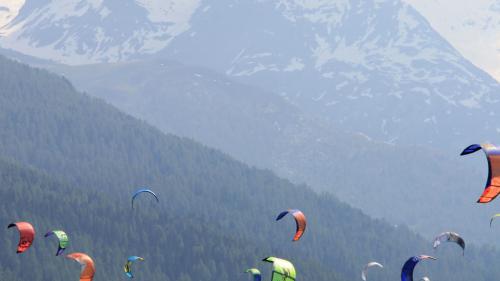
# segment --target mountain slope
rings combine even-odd
[[[17,15],[13,18],[6,20],[7,24],[0,26],[0,32],[2,36],[1,45],[6,48],[11,48],[25,53],[42,57],[73,64],[86,63],[93,61],[119,61],[133,58],[145,54],[154,53],[165,47],[172,38],[188,29],[190,16],[197,6],[199,1],[168,1],[148,0],[132,1],[124,5],[120,2],[106,1],[81,1],[77,0],[61,1],[44,0],[42,1],[27,1],[23,3]],[[20,4],[12,6],[18,10]]]
[[[466,60],[430,26],[428,22],[410,6],[399,0],[348,1],[292,0],[239,1],[235,0],[173,1],[137,1],[124,6],[112,2],[94,1],[46,1],[26,2],[17,16],[2,30],[5,35],[0,41],[0,46],[42,58],[75,64],[83,64],[92,62],[125,61],[147,57],[168,57],[189,64],[207,67],[284,96],[306,112],[328,118],[344,129],[362,133],[380,141],[438,146],[444,149],[458,150],[466,143],[497,139],[500,135],[500,128],[494,121],[499,101],[500,84]]]
[[[164,54],[186,63],[210,67],[243,81],[283,95],[306,112],[328,118],[346,129],[361,132],[375,139],[393,143],[423,144],[458,150],[465,143],[498,138],[500,130],[494,121],[499,101],[499,83],[467,61],[431,28],[424,18],[408,5],[400,1],[282,1],[278,4],[274,1],[244,2],[228,0],[206,3],[211,9],[198,11],[193,17],[190,31],[196,35],[181,34],[164,50]],[[228,22],[236,23],[226,28]]]
[[[0,222],[4,225],[20,220],[26,220],[32,223],[38,233],[32,247],[21,255],[14,253],[19,238],[16,230],[6,230],[0,242],[3,254],[0,260],[0,272],[5,280],[77,280],[81,269],[77,263],[54,255],[57,246],[53,239],[43,238],[43,234],[52,229],[64,229],[69,235],[70,243],[65,253],[80,251],[88,253],[96,263],[96,276],[94,280],[120,280],[125,277],[121,267],[129,255],[136,254],[145,257],[146,262],[135,265],[136,278],[143,280],[198,280],[197,276],[203,276],[207,280],[229,280],[231,276],[238,274],[235,270],[241,264],[254,264],[264,252],[270,250],[265,246],[228,236],[195,218],[176,216],[171,212],[153,205],[147,208],[147,200],[131,213],[129,202],[117,200],[105,193],[79,189],[48,177],[39,172],[21,167],[0,159],[0,198],[2,207],[0,211]]]
[[[235,240],[235,248],[240,244],[236,241],[249,241],[250,249],[244,249],[245,254],[260,256],[260,250],[293,260],[305,280],[350,280],[358,277],[360,265],[371,259],[378,259],[388,266],[380,275],[380,280],[397,278],[402,263],[409,255],[430,251],[430,244],[404,227],[392,227],[381,221],[374,220],[327,195],[318,195],[304,186],[296,186],[265,171],[250,168],[219,153],[187,140],[163,134],[143,123],[121,113],[100,101],[75,92],[67,81],[48,73],[2,59],[0,64],[1,106],[0,114],[1,155],[35,167],[74,186],[99,198],[94,208],[98,210],[107,203],[100,201],[121,202],[115,211],[104,209],[101,213],[123,216],[127,214],[122,208],[129,208],[129,193],[138,186],[150,186],[161,196],[162,204],[143,210],[152,221],[145,221],[155,234],[162,233],[162,225],[177,224],[172,221],[188,218],[202,230],[213,229]],[[498,254],[490,250],[478,250],[471,246],[465,259],[452,248],[439,250],[440,262],[419,267],[438,279],[450,278],[454,280],[487,280],[499,274],[496,268],[483,268],[482,256],[496,260]],[[274,217],[278,212],[291,206],[299,208],[307,214],[309,221],[307,233],[300,242],[291,244],[290,235],[293,228],[275,222]],[[233,280],[234,272],[240,273],[248,264],[236,263],[233,271],[213,270],[223,276],[209,275],[208,280]],[[103,229],[107,235],[121,230],[119,226],[114,230],[99,227],[99,223],[91,220],[104,220],[108,215],[91,214],[89,228]],[[173,261],[163,264],[158,276],[169,272],[182,273]],[[30,206],[15,196],[10,201],[24,211]],[[186,253],[193,253],[194,249],[180,249],[169,253],[176,258]],[[158,244],[158,256],[167,250],[163,244]],[[45,214],[35,209],[23,216]],[[197,276],[188,276],[184,280],[199,280]],[[215,255],[214,250],[207,249],[207,255]],[[43,204],[53,200],[41,198]],[[182,245],[194,245],[190,243],[173,242]],[[6,183],[4,188],[16,185]],[[169,242],[173,239],[166,236],[165,241]],[[27,197],[29,201],[38,197]]]
[[[202,68],[187,66],[167,60],[128,63],[104,64],[73,67],[57,66],[49,69],[65,75],[80,89],[105,100],[136,117],[144,120],[165,132],[191,138],[221,150],[240,160],[255,166],[273,170],[279,175],[299,183],[306,182],[319,191],[333,192],[341,199],[375,217],[382,217],[395,224],[407,224],[413,229],[429,237],[441,232],[444,226],[454,229],[469,238],[482,243],[492,243],[496,234],[488,229],[486,221],[494,211],[494,206],[480,206],[473,203],[482,191],[486,167],[483,157],[460,158],[458,150],[451,156],[442,151],[419,146],[390,145],[369,140],[366,136],[350,134],[334,127],[331,123],[309,117],[297,108],[271,93],[235,81],[217,73]],[[420,208],[430,204],[434,208]]]

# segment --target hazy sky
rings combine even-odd
[[[487,71],[500,82],[500,0],[405,0],[411,4],[428,19],[432,26],[468,59],[481,68]]]

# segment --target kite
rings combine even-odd
[[[83,253],[73,253],[66,256],[67,258],[72,259],[78,262],[82,267],[81,273],[80,276],[80,281],[92,281],[95,273],[95,266],[93,260],[87,255]]]
[[[495,214],[495,215],[491,217],[490,222],[490,228],[492,226],[492,222],[497,218],[500,217],[500,214]]]
[[[445,241],[449,242],[453,242],[457,244],[462,248],[464,254],[465,248],[465,242],[463,238],[458,234],[454,232],[443,232],[435,238],[433,245],[433,248],[436,249],[441,243]]]
[[[60,230],[55,230],[47,233],[46,233],[44,237],[48,237],[52,235],[54,235],[58,238],[59,244],[58,249],[56,255],[57,256],[61,255],[69,244],[69,240],[67,235],[64,231]]]
[[[19,232],[20,238],[17,249],[17,253],[22,253],[26,251],[32,244],[35,237],[35,232],[34,228],[30,223],[26,222],[15,222],[17,223],[12,223],[8,225],[8,228],[16,227],[17,228]]]
[[[129,257],[128,258],[126,265],[125,263],[124,269],[125,273],[129,278],[133,278],[134,277],[132,273],[131,268],[132,263],[138,260],[140,261],[144,261],[144,258],[136,256],[131,256]]]
[[[276,222],[280,220],[289,213],[295,218],[296,224],[296,232],[293,241],[297,241],[301,238],[305,231],[307,222],[305,216],[300,210],[295,209],[292,209],[281,212],[276,219]]]
[[[436,258],[430,256],[424,255],[418,255],[420,256],[415,256],[408,259],[403,266],[401,274],[401,281],[413,281],[413,272],[415,267],[421,260],[425,260],[429,259],[436,260]]]
[[[154,196],[157,202],[159,202],[159,200],[156,194],[152,191],[148,189],[142,189],[138,190],[133,194],[131,202],[132,202],[132,208],[134,208],[134,202],[136,198],[137,197],[141,194],[145,193],[150,194]]]
[[[464,149],[461,155],[466,155],[471,154],[479,150],[483,150],[486,156],[488,163],[488,176],[485,189],[480,197],[477,202],[480,203],[486,203],[490,202],[496,198],[500,193],[500,149],[491,144],[484,144],[480,145],[476,144],[473,144]]]
[[[263,260],[263,261],[271,263],[273,263],[273,269],[272,274],[271,281],[295,281],[296,279],[296,272],[294,267],[292,263],[286,260],[274,257],[268,257],[264,259]]]
[[[370,263],[366,264],[362,271],[361,276],[362,280],[365,281],[367,280],[367,272],[370,267],[376,266],[380,268],[384,268],[382,267],[384,266],[379,263],[375,262],[368,262]]]
[[[252,269],[248,269],[244,272],[247,273],[251,273],[253,277],[253,281],[261,281],[261,274],[259,270],[255,268],[250,268]]]

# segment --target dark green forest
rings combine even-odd
[[[208,146],[218,148],[239,160],[263,168],[269,168],[281,176],[297,183],[305,182],[317,191],[327,191],[333,193],[340,199],[375,217],[385,218],[395,224],[405,223],[412,229],[429,238],[443,231],[443,227],[456,231],[474,242],[499,246],[498,231],[489,229],[487,219],[499,210],[494,204],[484,205],[474,204],[481,192],[486,176],[486,163],[481,154],[470,157],[459,157],[461,150],[454,147],[441,148],[437,145],[423,146],[399,143],[392,145],[371,140],[365,136],[344,131],[326,122],[312,118],[274,93],[241,83],[213,71],[172,61],[155,59],[148,61],[94,64],[90,65],[48,67],[52,71],[62,73],[79,89],[87,90],[90,95],[102,98],[126,113],[144,120],[166,133],[190,137]],[[456,138],[465,148],[471,139],[477,142],[483,141],[472,134]],[[381,208],[389,197],[392,208]]]
[[[3,280],[18,281],[78,280],[79,264],[55,255],[56,245],[55,240],[42,238],[45,232],[58,228],[65,229],[71,239],[67,253],[79,251],[88,253],[96,263],[96,281],[126,279],[121,269],[128,255],[138,255],[146,258],[145,262],[134,265],[137,280],[160,281],[219,280],[250,280],[243,272],[248,267],[260,267],[268,279],[270,267],[259,260],[271,254],[294,262],[298,272],[297,280],[359,280],[361,267],[370,260],[376,260],[385,265],[384,270],[370,271],[370,280],[399,280],[400,267],[409,256],[426,253],[439,257],[439,261],[422,263],[416,270],[416,276],[428,275],[433,280],[490,280],[500,275],[500,269],[489,265],[500,258],[500,252],[491,249],[468,246],[464,257],[460,249],[448,244],[433,252],[430,239],[424,239],[404,226],[392,226],[381,220],[375,220],[339,201],[331,195],[314,193],[307,186],[291,184],[268,171],[249,167],[217,151],[188,140],[164,134],[143,122],[126,115],[101,101],[77,92],[66,79],[0,57],[0,158],[0,221],[5,227],[0,239],[0,275]],[[16,255],[17,232],[6,227],[9,223],[21,220],[32,222],[38,231],[33,247],[21,255]],[[273,221],[279,212],[289,208],[300,208],[308,217],[308,228],[300,242],[291,243],[295,226],[290,218],[279,222]],[[135,189],[146,185],[159,194],[160,204],[145,198],[132,211],[129,197]]]

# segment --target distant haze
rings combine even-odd
[[[496,0],[471,0],[467,1],[445,0],[406,0],[428,19],[432,26],[468,59],[478,66],[486,71],[500,82],[500,1]]]

